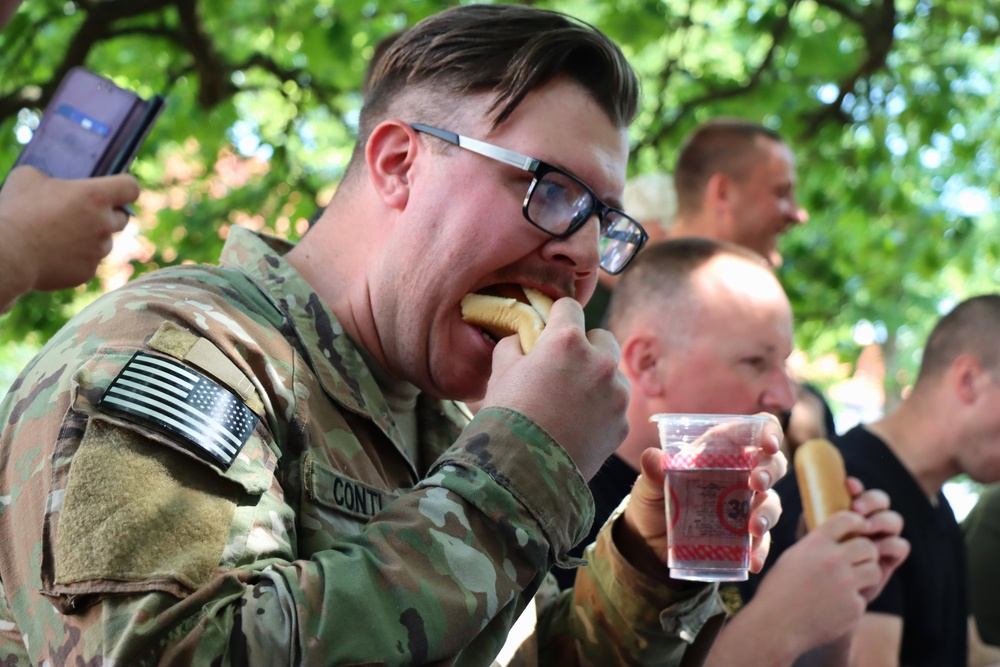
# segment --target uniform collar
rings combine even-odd
[[[344,407],[374,421],[391,437],[395,435],[388,406],[357,346],[305,279],[282,257],[295,246],[288,241],[234,226],[224,244],[220,264],[237,269],[247,275],[282,313],[293,331],[284,331],[286,336],[293,334],[300,340],[301,350],[326,393]]]

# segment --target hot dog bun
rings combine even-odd
[[[846,473],[843,459],[838,449],[826,439],[813,439],[802,444],[794,452],[794,466],[807,527],[810,531],[837,511],[850,509],[851,499],[845,484]]]
[[[520,288],[521,295],[501,296],[474,293],[468,294],[461,301],[462,317],[465,322],[479,327],[497,339],[517,334],[524,354],[530,352],[546,324],[553,300],[540,291],[530,288]]]

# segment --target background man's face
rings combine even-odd
[[[794,390],[785,369],[785,362],[792,349],[792,322],[790,306],[780,285],[771,273],[762,267],[728,257],[713,259],[694,274],[695,306],[690,309],[690,333],[678,344],[665,344],[664,378],[669,394],[666,399],[666,411],[732,414],[751,414],[766,411],[777,415],[790,409],[794,402]]]
[[[976,402],[968,419],[964,420],[964,432],[959,464],[961,470],[966,471],[973,480],[982,483],[992,483],[1000,481],[1000,382],[992,378],[992,374],[984,373],[981,378]]]
[[[735,217],[732,227],[735,237],[731,241],[754,250],[776,265],[781,264],[781,258],[777,251],[777,238],[792,225],[807,221],[806,212],[798,206],[794,193],[796,180],[794,158],[786,145],[767,139],[761,139],[758,155],[754,160],[754,165],[745,179],[732,181],[733,193],[733,203],[732,210]]]

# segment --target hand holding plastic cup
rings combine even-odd
[[[748,575],[751,540],[748,526],[752,493],[749,483],[751,472],[757,462],[765,416],[660,413],[649,418],[657,423],[664,456],[668,554],[668,564],[672,578],[701,581],[744,581]]]

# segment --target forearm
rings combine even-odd
[[[775,628],[775,619],[761,614],[749,604],[734,615],[723,628],[709,654],[705,667],[743,667],[748,664],[748,656],[752,654],[752,662],[755,667],[792,667],[801,650],[793,633]],[[748,643],[748,638],[756,638],[752,644]]]
[[[533,559],[508,549],[503,538],[505,527],[473,518],[469,521],[470,536],[464,539],[430,529],[422,540],[413,520],[421,511],[419,498],[401,499],[410,509],[394,508],[391,517],[364,535],[315,555],[310,561],[300,561],[265,572],[260,582],[244,593],[232,639],[247,638],[249,655],[261,654],[259,665],[280,664],[282,656],[303,656],[303,663],[404,665],[445,662],[461,657],[478,656],[485,665],[500,648],[507,634],[497,627],[510,628],[528,600],[520,595],[537,575]],[[492,560],[501,550],[507,550],[506,560]],[[491,532],[496,539],[479,539],[475,536]],[[481,632],[490,622],[495,633]],[[504,561],[513,569],[505,573]]]
[[[264,461],[274,462],[260,428],[244,447],[239,464],[230,469],[225,484],[206,469],[208,503],[218,505],[214,495],[228,490],[241,498],[218,546],[220,559],[207,580],[178,593],[168,557],[141,563],[140,580],[113,582],[104,570],[90,571],[90,579],[70,584],[88,595],[54,594],[67,613],[47,603],[33,616],[17,615],[16,620],[36,658],[137,665],[154,656],[162,664],[421,664],[438,661],[486,665],[498,651],[509,628],[542,573],[584,533],[583,522],[592,514],[585,483],[564,471],[570,460],[517,415],[492,411],[481,415],[427,477],[350,531],[323,530],[319,516],[290,503],[301,496],[298,487],[277,485],[301,465],[291,447],[271,483]],[[179,472],[197,465],[129,428],[104,424],[97,435],[89,424],[83,440],[106,438],[93,458],[103,475],[126,466],[103,455],[120,451],[156,454]],[[194,547],[190,536],[158,526],[162,513],[140,516],[126,535],[137,545],[164,544],[151,553],[180,558]],[[31,573],[17,573],[12,597],[31,591]],[[157,487],[165,501],[195,484],[190,479],[183,486]],[[101,550],[119,549],[123,558],[101,558],[98,563],[127,561],[130,549],[104,543]],[[63,432],[80,434],[85,418],[78,412]],[[86,368],[88,373],[122,361],[105,357]],[[20,503],[21,511],[43,512],[45,502]],[[71,635],[88,639],[67,644],[58,638]],[[70,525],[64,504],[59,529]],[[548,458],[544,473],[537,458]],[[38,498],[50,495],[40,488]]]
[[[418,664],[462,658],[474,663],[488,663],[500,648],[509,630],[545,571],[581,536],[592,511],[585,483],[567,471],[542,479],[540,471],[556,472],[571,463],[530,421],[511,411],[489,410],[481,412],[425,479],[412,490],[395,500],[366,525],[362,533],[314,556],[310,561],[279,568],[243,599],[241,636],[256,634],[280,646],[287,641],[288,618],[299,628],[299,654],[320,657],[335,664]],[[548,459],[542,467],[537,458]]]
[[[162,592],[107,597],[81,615],[51,616],[50,627],[74,626],[81,636],[100,635],[101,641],[79,642],[61,655],[86,661],[100,659],[125,664],[142,664],[143,656],[162,656],[161,665],[211,664],[284,665],[303,664],[365,664],[406,665],[454,661],[488,665],[527,599],[523,594],[552,563],[547,542],[540,535],[536,521],[513,498],[505,498],[472,470],[465,473],[441,472],[441,486],[427,486],[399,498],[358,535],[337,539],[330,548],[316,553],[308,560],[290,560],[291,544],[269,559],[259,553],[251,566],[222,571],[183,600]],[[505,514],[503,522],[494,521],[454,491],[444,489],[464,484]],[[266,533],[272,550],[281,534],[260,526],[247,539],[259,548]],[[276,526],[285,522],[272,514]],[[131,622],[140,616],[150,622]]]
[[[794,667],[848,667],[854,664],[851,654],[851,636],[847,635],[827,645],[815,648],[800,656],[794,663]]]
[[[391,575],[404,568],[384,562],[362,548],[346,546],[323,552],[309,561],[277,562],[257,573],[236,570],[223,573],[182,601],[164,592],[106,598],[85,613],[51,618],[48,627],[59,627],[67,636],[100,637],[100,640],[64,644],[58,654],[69,660],[139,665],[152,656],[156,665],[216,664],[276,667],[304,664],[348,664],[411,665],[470,658],[470,664],[487,664],[502,643],[502,635],[482,633],[483,618],[502,616],[501,623],[509,628],[521,605],[508,605],[516,589],[507,584],[506,607],[495,610],[493,589],[475,594],[458,584],[449,591],[434,591],[402,581],[420,569],[418,563],[395,584]],[[470,600],[476,602],[466,614]]]
[[[760,667],[848,667],[852,664],[851,653],[852,634],[847,634],[825,645],[815,646],[810,633],[788,628],[788,621],[782,622],[783,610],[762,606],[757,598],[741,609],[723,629],[710,655],[705,667],[736,667],[746,664],[747,637],[760,637],[753,647],[754,665]],[[781,627],[781,631],[774,631],[776,624]]]
[[[26,260],[17,236],[17,232],[9,230],[4,220],[0,217],[0,234],[3,234],[5,240],[0,246],[0,313],[6,312],[20,296],[32,289],[35,279],[35,272]]]
[[[705,667],[736,667],[747,664],[747,636],[760,638],[753,644],[753,664],[758,667],[848,667],[851,663],[851,634],[847,634],[825,645],[815,647],[808,632],[804,632],[790,628],[787,622],[782,622],[782,610],[762,606],[756,599],[739,611],[724,627],[711,652]]]

